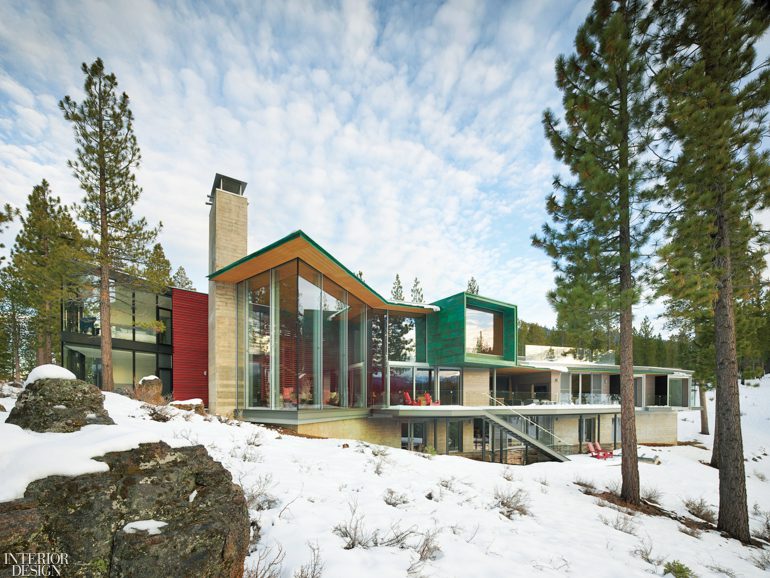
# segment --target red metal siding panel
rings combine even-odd
[[[172,335],[173,357],[173,399],[178,400],[201,398],[207,407],[208,405],[208,294],[172,288]]]

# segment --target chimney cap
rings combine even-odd
[[[210,204],[217,189],[223,190],[230,193],[243,196],[247,185],[247,183],[219,173],[216,173],[209,197],[208,198],[208,204]]]

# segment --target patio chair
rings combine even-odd
[[[614,451],[612,450],[604,450],[601,446],[599,442],[598,441],[594,443],[597,451],[604,454],[606,458],[613,457],[614,457]]]
[[[432,400],[430,393],[426,392],[425,397],[426,405],[430,406],[431,405],[440,405],[440,401],[436,401]]]
[[[418,404],[414,401],[413,401],[409,393],[405,391],[404,394],[404,405],[409,405],[411,406],[416,405]]]
[[[612,456],[612,452],[608,452],[601,450],[601,451],[596,448],[592,442],[585,442],[590,456],[597,459],[606,459]]]

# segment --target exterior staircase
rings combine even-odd
[[[518,440],[525,444],[535,448],[542,454],[553,461],[562,462],[570,461],[566,456],[556,451],[547,445],[518,429],[502,418],[489,412],[485,411],[481,417],[489,423],[502,429]]]

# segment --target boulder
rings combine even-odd
[[[7,411],[5,407],[1,404],[0,405],[0,412],[5,412]]]
[[[250,528],[246,502],[241,488],[233,483],[230,473],[211,458],[202,446],[172,448],[163,442],[142,444],[135,450],[109,453],[97,460],[107,463],[109,471],[72,477],[54,476],[30,483],[22,499],[0,504],[0,552],[54,551],[68,554],[69,564],[62,575],[79,577],[92,576],[106,577],[157,576],[240,577],[248,550]]]
[[[163,385],[161,380],[156,376],[145,376],[133,387],[133,397],[138,400],[157,405],[164,403],[163,394],[162,396]]]
[[[169,405],[181,410],[192,411],[202,416],[206,415],[205,409],[203,403],[201,399],[196,398],[196,399],[173,401]]]
[[[88,424],[115,424],[103,406],[104,397],[101,391],[95,386],[79,380],[63,379],[40,379],[28,385],[19,395],[15,406],[5,422],[38,432],[73,432]]]

